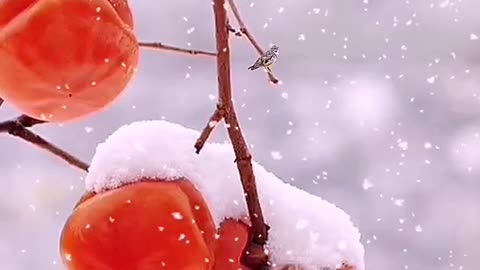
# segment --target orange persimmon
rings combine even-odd
[[[83,197],[76,207],[64,226],[61,239],[61,254],[64,262],[69,270],[184,270],[211,270],[214,260],[213,253],[215,237],[215,226],[207,206],[201,195],[189,181],[183,179],[171,182],[165,181],[142,181],[97,194],[91,193]]]
[[[131,80],[138,62],[139,54],[138,42],[133,32],[133,18],[126,0],[1,0],[0,5],[0,97],[31,117],[52,122],[64,122],[88,116],[104,109],[114,102],[124,91]]]
[[[219,236],[216,242],[215,249],[215,261],[213,270],[251,270],[243,265],[241,259],[248,242],[251,238],[250,231],[250,227],[245,223],[241,221],[232,219],[226,219],[221,225],[218,234]]]

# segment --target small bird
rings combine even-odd
[[[247,68],[250,70],[255,70],[261,67],[263,67],[269,71],[270,72],[272,71],[271,70],[270,66],[274,63],[275,63],[278,57],[279,53],[279,48],[277,45],[273,45],[272,47],[256,60],[256,62],[251,66]]]

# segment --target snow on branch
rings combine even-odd
[[[106,141],[98,145],[88,174],[85,179],[87,191],[100,192],[145,179],[173,181],[180,178],[189,179],[201,193],[205,199],[216,225],[219,226],[225,218],[241,219],[249,215],[241,183],[238,180],[238,169],[232,161],[236,157],[231,144],[207,143],[199,156],[192,151],[191,143],[199,136],[199,132],[174,123],[159,120],[135,122],[122,127],[109,136]],[[256,176],[259,198],[265,214],[265,219],[271,227],[267,244],[272,270],[291,269],[314,270],[364,270],[364,248],[360,241],[360,234],[348,215],[341,209],[319,197],[286,183],[257,163],[251,162]]]

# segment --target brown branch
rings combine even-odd
[[[259,55],[263,55],[265,51],[263,50],[253,36],[248,30],[240,15],[240,13],[236,5],[234,0],[228,0],[228,2],[240,28],[240,33],[247,37],[247,38],[256,50]],[[268,78],[271,83],[276,84],[280,83],[280,82],[272,72],[268,71],[267,74],[268,74]],[[231,27],[229,27],[229,31],[233,31]]]
[[[164,50],[193,55],[194,55],[218,56],[217,55],[216,53],[198,50],[182,48],[179,48],[174,46],[166,45],[160,42],[139,42],[139,46],[141,47],[160,50]]]
[[[210,118],[207,125],[206,126],[197,140],[194,146],[196,150],[196,153],[199,154],[204,145],[208,139],[210,135],[218,124],[223,118],[225,114],[225,111],[223,107],[222,108],[220,104],[218,104],[216,109]]]
[[[250,219],[252,226],[252,241],[246,249],[243,259],[244,263],[249,267],[255,270],[267,267],[268,261],[268,257],[265,252],[264,247],[268,239],[268,227],[265,223],[258,195],[252,163],[252,158],[240,128],[232,99],[232,93],[230,75],[230,64],[229,31],[227,13],[225,6],[225,0],[214,0],[214,5],[216,42],[216,46],[218,54],[217,61],[217,69],[219,93],[219,107],[224,109],[224,118],[227,125],[229,137],[232,143],[236,158],[236,162],[244,191]]]
[[[40,120],[34,119],[25,115],[23,115],[11,120],[0,123],[0,133],[7,133],[16,137],[18,137],[37,146],[38,147],[45,150],[62,159],[71,165],[80,169],[88,172],[89,165],[63,150],[44,139],[27,128],[37,124],[46,123]]]

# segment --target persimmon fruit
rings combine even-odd
[[[83,197],[67,221],[62,232],[61,241],[61,254],[64,262],[69,270],[181,270],[211,270],[214,260],[213,254],[215,237],[215,226],[207,206],[199,192],[187,180],[178,180],[173,182],[163,181],[144,181],[97,194],[92,193]]]
[[[215,261],[213,270],[251,270],[243,265],[241,259],[249,240],[251,239],[250,226],[240,220],[231,219],[227,219],[222,223],[218,233],[218,238],[215,247]]]
[[[119,98],[131,80],[138,64],[139,52],[138,42],[133,31],[133,19],[127,0],[1,0],[0,5],[0,97],[31,117],[51,122],[64,122],[86,117],[106,108]]]

